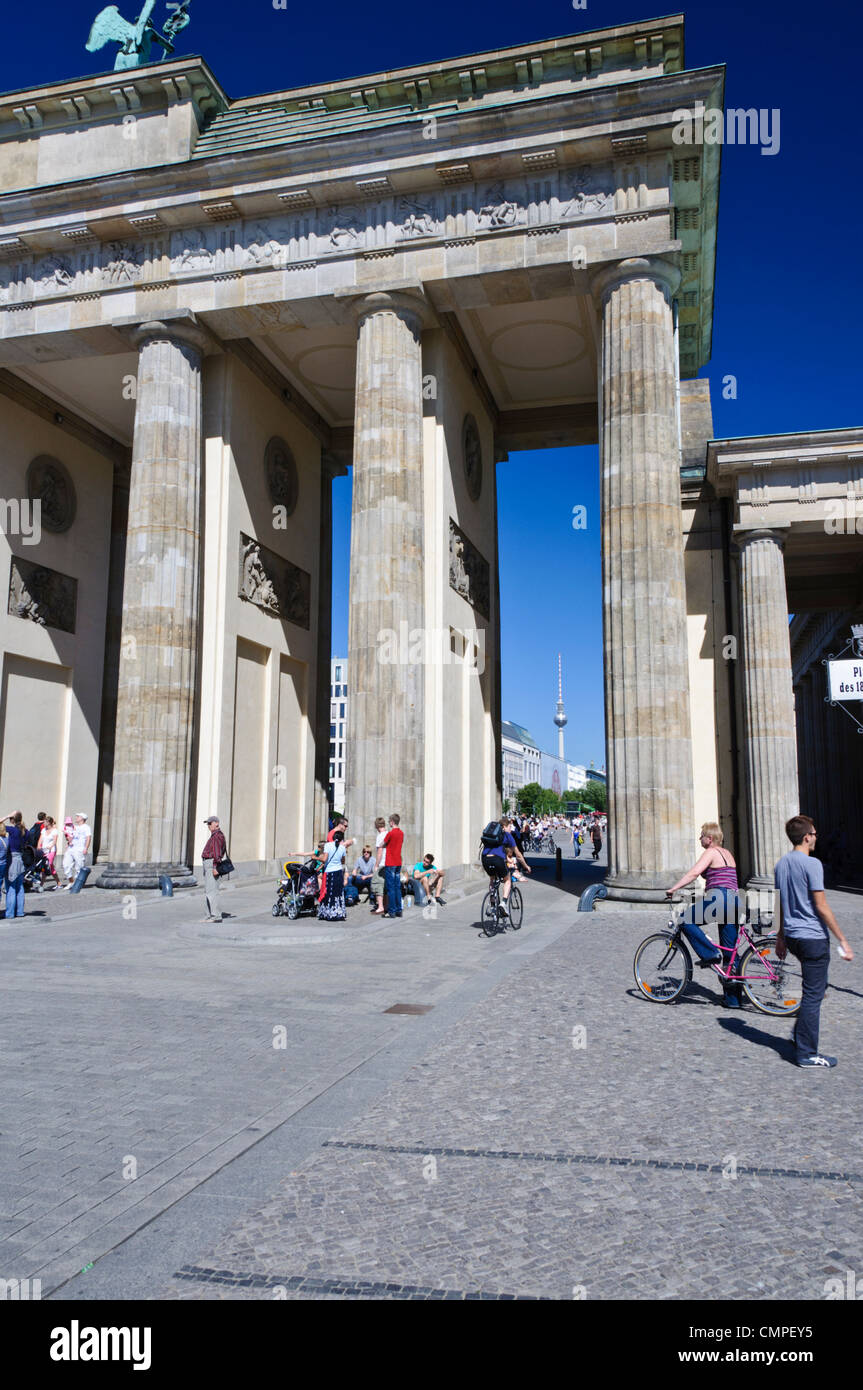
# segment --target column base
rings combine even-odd
[[[159,889],[161,877],[167,875],[175,889],[198,886],[192,870],[186,865],[174,863],[139,863],[108,863],[102,867],[100,874],[94,885],[99,888],[112,889]]]
[[[653,904],[658,903],[669,904],[670,900],[666,893],[666,888],[682,875],[685,870],[681,868],[668,870],[662,874],[661,884],[657,882],[658,875],[628,874],[609,876],[604,882],[607,892],[607,901],[616,901]]]

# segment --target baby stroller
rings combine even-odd
[[[300,863],[289,861],[284,863],[276,900],[272,908],[272,916],[278,917],[283,915],[294,921],[301,915],[317,914],[318,882],[317,874],[319,861],[313,858]]]

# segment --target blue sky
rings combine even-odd
[[[776,156],[762,156],[756,146],[728,147],[723,150],[713,357],[701,374],[711,377],[716,436],[827,428],[860,423],[860,213],[859,100],[860,6],[850,2],[813,7],[797,1],[759,0],[758,5],[697,0],[685,6],[687,68],[727,64],[726,103],[734,107],[780,108],[782,144]],[[528,726],[542,747],[555,747],[556,652],[563,652],[568,755],[572,760],[604,762],[599,554],[597,450],[585,448],[515,455],[498,468],[500,527],[504,716]],[[438,1],[406,6],[403,0],[379,0],[373,5],[304,6],[293,0],[277,10],[271,0],[191,0],[192,23],[181,37],[180,51],[202,54],[232,98],[651,18],[675,10],[634,0],[588,0],[587,9],[572,9],[571,0]],[[83,48],[100,0],[68,0],[39,7],[6,7],[0,65],[0,91],[104,71],[108,49],[90,56]],[[336,480],[334,645],[346,650],[350,480]],[[738,399],[722,401],[719,382],[728,373],[738,377]],[[571,526],[572,506],[587,505],[589,526],[578,533]],[[118,0],[121,14],[134,19],[142,0]],[[169,13],[159,0],[153,17],[160,26]]]

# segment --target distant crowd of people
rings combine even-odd
[[[6,896],[2,916],[10,919],[25,916],[25,888],[30,887],[41,893],[47,887],[52,890],[72,888],[81,870],[85,867],[92,843],[92,831],[85,812],[66,817],[61,830],[54,818],[45,811],[40,811],[28,827],[20,810],[0,818],[0,887]],[[58,861],[62,870],[63,882],[57,870]]]
[[[537,851],[553,843],[556,832],[565,831],[571,836],[575,855],[580,855],[582,846],[590,841],[592,848],[592,858],[597,860],[602,850],[603,838],[607,825],[607,817],[605,813],[597,811],[592,813],[583,813],[569,817],[562,814],[547,814],[540,816],[516,815],[512,817],[513,834],[520,850],[524,853],[530,850]]]

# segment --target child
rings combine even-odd
[[[524,877],[518,870],[517,861],[513,852],[509,851],[506,857],[507,868],[509,869],[513,882],[519,882],[524,881]]]

